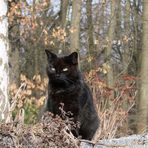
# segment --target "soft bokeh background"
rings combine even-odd
[[[45,49],[48,49],[60,55],[70,54],[71,52],[76,51],[79,53],[79,61],[80,67],[86,81],[89,85],[92,91],[97,112],[101,120],[101,124],[96,136],[100,138],[117,137],[124,135],[136,133],[142,133],[146,131],[148,119],[147,104],[142,93],[143,89],[147,89],[148,85],[143,85],[143,81],[147,81],[146,75],[143,75],[146,69],[141,67],[147,66],[142,63],[147,63],[143,53],[145,50],[145,43],[143,39],[147,38],[143,35],[147,32],[143,26],[147,21],[144,6],[148,5],[142,0],[93,0],[50,0],[8,0],[9,12],[8,11],[9,22],[9,31],[10,49],[9,53],[10,83],[10,98],[12,104],[15,103],[15,108],[13,112],[13,117],[17,119],[21,110],[24,114],[25,123],[33,123],[37,122],[37,114],[47,96],[47,89],[46,60]]]

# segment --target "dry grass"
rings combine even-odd
[[[25,111],[23,107],[25,100],[24,99],[25,95],[27,100],[31,98],[31,94],[24,93],[24,90],[26,93],[28,88],[30,89],[30,86],[28,87],[26,85],[32,85],[33,87],[32,82],[25,78],[25,80],[23,79],[22,83],[19,89],[16,91],[16,89],[12,89],[17,92],[13,94],[16,94],[12,97],[11,103],[9,115],[11,116],[12,112],[13,112],[17,109],[15,116],[12,118],[10,123],[4,123],[0,124],[0,147],[9,148],[13,148],[13,147],[17,148],[21,147],[42,148],[48,147],[53,148],[57,147],[66,148],[78,148],[79,142],[79,140],[75,138],[71,132],[71,128],[75,128],[76,125],[66,116],[66,114],[61,106],[61,112],[63,113],[63,117],[65,117],[65,120],[62,120],[59,116],[53,117],[53,114],[49,113],[45,113],[41,120],[37,122],[39,123],[33,124],[29,124],[31,125],[24,124]],[[41,83],[41,79],[40,82],[37,83],[39,84]],[[21,102],[21,106],[20,103],[18,103]]]
[[[119,79],[118,80],[115,85],[114,88],[108,88],[105,82],[106,81],[101,80],[98,75],[97,72],[99,71],[95,70],[91,71],[85,75],[85,78],[91,87],[93,95],[94,101],[94,103],[98,112],[98,114],[100,118],[100,126],[96,133],[96,134],[93,139],[94,143],[100,139],[108,139],[127,135],[131,129],[130,128],[130,124],[129,126],[128,120],[130,117],[129,111],[134,107],[135,103],[135,98],[137,93],[136,84],[136,78],[131,76],[123,76]]]
[[[5,124],[0,124],[0,147],[13,147],[17,148],[21,147],[41,148],[48,147],[53,148],[57,147],[66,148],[77,148],[79,144],[79,140],[75,139],[75,138],[70,131],[71,127],[71,124],[67,121],[63,120],[59,117],[53,118],[53,115],[50,113],[46,113],[43,117],[41,122],[34,125],[27,125],[14,122],[13,123]]]
[[[76,126],[71,120],[66,117],[66,113],[62,110],[64,117],[65,115],[65,120],[63,120],[59,117],[53,118],[53,115],[50,113],[46,113],[43,117],[41,122],[35,124],[29,125],[24,124],[25,116],[26,116],[25,111],[25,103],[29,101],[30,104],[34,103],[37,108],[41,106],[44,100],[46,93],[47,82],[45,79],[41,79],[40,76],[35,76],[32,81],[28,79],[24,76],[21,80],[22,84],[18,90],[14,85],[10,89],[12,97],[10,111],[10,117],[12,112],[16,111],[11,123],[5,124],[0,124],[0,147],[52,147],[70,147],[68,148],[74,147],[78,147],[79,143],[79,139],[75,138],[69,130],[75,126]],[[108,88],[105,82],[99,79],[98,75],[96,70],[91,71],[85,75],[85,79],[91,87],[94,99],[94,103],[98,112],[100,119],[100,126],[95,135],[93,139],[94,144],[101,139],[105,139],[117,137],[121,135],[126,135],[130,129],[128,124],[129,112],[133,107],[135,103],[136,90],[135,85],[135,78],[129,76],[125,76],[120,79],[116,84],[114,88]],[[33,95],[37,89],[40,97],[36,99]],[[30,115],[29,118],[33,118]]]

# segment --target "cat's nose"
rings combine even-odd
[[[60,74],[56,74],[56,77],[59,78],[60,76]]]

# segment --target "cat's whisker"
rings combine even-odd
[[[72,84],[74,84],[74,81],[73,81],[69,79],[65,80],[69,82]]]

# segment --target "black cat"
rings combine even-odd
[[[48,61],[47,72],[49,78],[48,91],[48,99],[46,105],[46,111],[49,111],[56,115],[56,114],[61,115],[61,111],[59,110],[60,104],[61,103],[65,104],[64,105],[64,111],[68,112],[69,111],[72,113],[71,117],[72,116],[75,123],[78,121],[80,124],[80,128],[76,130],[78,131],[76,132],[72,131],[75,136],[82,136],[83,139],[86,139],[91,140],[97,129],[99,125],[99,121],[93,102],[92,95],[89,88],[88,87],[83,80],[81,76],[81,74],[78,68],[78,53],[74,52],[68,56],[61,57],[57,57],[57,55],[47,50],[45,50],[47,57]]]

